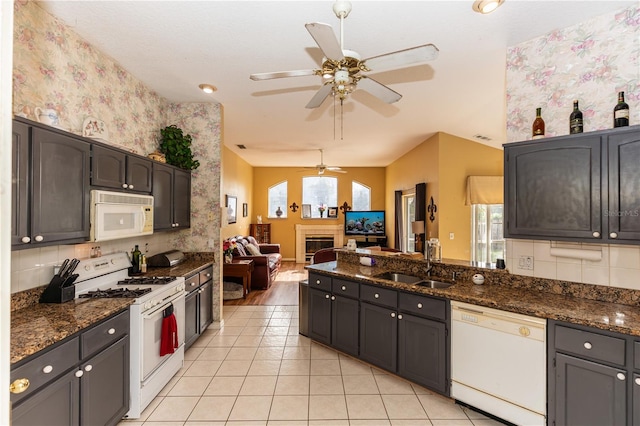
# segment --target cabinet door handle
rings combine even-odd
[[[327,293],[325,296],[326,299],[329,299],[330,297],[329,293],[328,295]]]
[[[30,237],[26,236],[24,237],[22,237],[21,242],[25,243],[29,243],[31,241]]]
[[[589,342],[585,342],[583,346],[585,346],[583,347],[589,350],[592,349],[592,344]]]
[[[48,374],[52,372],[53,370],[53,366],[51,365],[46,365],[42,370],[43,373]]]
[[[27,390],[30,384],[29,380],[25,378],[21,378],[23,379],[18,379],[11,383],[9,388],[10,392],[14,394],[18,394],[23,392]]]
[[[179,227],[180,226],[179,223],[174,224],[177,226],[175,227]]]
[[[610,238],[614,239],[617,238],[618,234],[614,232],[613,232],[611,233],[610,234]]]
[[[596,231],[594,231],[592,235],[594,236],[592,237],[599,238],[600,236],[600,232]]]
[[[624,381],[626,378],[625,374],[621,373],[616,373],[618,374],[616,376],[618,380]]]
[[[395,318],[396,317],[396,313],[393,312],[390,314],[392,318]]]
[[[111,328],[106,332],[110,335],[116,334],[114,333],[116,332],[115,328]]]
[[[92,369],[93,368],[92,365],[88,364],[90,365],[85,366],[84,370],[88,372],[90,372]]]
[[[211,277],[211,275],[212,274],[208,273],[206,275],[207,278]]]
[[[127,183],[123,183],[122,186],[123,189],[127,189],[128,188],[128,184]]]
[[[134,189],[134,185],[130,184],[128,185],[128,189]]]
[[[35,241],[39,242],[43,241],[44,237],[43,239],[43,236],[39,235],[35,237]]]
[[[319,285],[321,284],[321,281],[320,280],[316,280],[316,284]]]
[[[75,376],[78,378],[82,377],[84,373],[83,370],[79,370],[75,372]]]
[[[346,286],[343,285],[341,288],[342,291],[346,291]]]
[[[401,320],[403,319],[403,315],[402,314],[398,314],[398,319]]]
[[[192,287],[196,285],[195,282],[191,282],[190,285]]]
[[[422,309],[423,306],[422,303],[418,303],[417,305],[418,309]]]
[[[380,297],[378,293],[375,293],[374,296],[374,298],[378,299]]]
[[[336,297],[335,296],[331,296],[331,300],[334,301],[336,300]]]
[[[634,380],[636,385],[640,385],[640,378],[637,378]]]

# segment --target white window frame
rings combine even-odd
[[[302,178],[302,204],[311,204],[311,219],[317,219],[321,218],[319,208],[321,204],[327,206],[323,214],[322,218],[328,218],[328,210],[329,208],[338,206],[338,178],[333,176],[306,176]],[[311,194],[308,192],[311,188],[307,188],[307,183],[310,179],[331,180],[335,183],[335,194],[326,196],[327,199],[318,199],[317,195]]]
[[[371,210],[371,187],[360,182],[354,180],[353,182],[352,180],[352,209],[354,210],[367,211]],[[363,188],[367,190],[368,194],[367,204],[366,208],[361,208],[355,205],[355,201],[356,199],[354,186],[356,186],[356,185],[361,188]]]
[[[502,230],[502,238],[493,238],[491,230],[492,223],[490,219],[483,223],[477,223],[476,219],[479,213],[478,209],[485,209],[488,218],[495,214],[498,207],[502,210],[502,216],[501,221],[493,223],[497,229],[503,230],[504,220],[504,208],[503,204],[473,204],[471,214],[471,260],[474,262],[495,264],[496,257],[504,259],[506,254],[506,241]],[[492,251],[491,247],[495,244],[502,244],[502,252],[496,251],[495,258],[492,258]],[[484,246],[480,250],[480,245]],[[482,229],[477,228],[482,227]]]
[[[268,188],[268,211],[267,218],[286,218],[288,210],[288,182],[289,181],[285,180],[273,185]],[[279,204],[281,203],[275,202],[272,206],[272,190],[282,185],[285,185],[285,200],[284,205]],[[276,211],[279,206],[283,214],[278,217]]]

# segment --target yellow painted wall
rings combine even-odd
[[[221,173],[222,177],[221,182],[221,198],[220,205],[225,207],[225,195],[233,195],[237,197],[237,223],[225,225],[224,218],[220,234],[222,239],[237,235],[248,235],[252,214],[253,180],[254,168],[226,147],[223,147],[221,167]],[[243,218],[243,203],[248,203],[248,216]]]
[[[272,242],[281,244],[281,252],[284,259],[295,260],[295,224],[302,224],[308,225],[315,224],[344,224],[344,217],[339,209],[338,219],[302,219],[300,208],[294,214],[289,207],[295,202],[299,207],[302,203],[302,178],[306,176],[316,176],[315,174],[301,173],[299,168],[279,167],[275,168],[267,167],[255,167],[253,171],[253,199],[250,218],[252,223],[256,223],[256,216],[261,214],[263,223],[271,223],[271,236]],[[342,168],[348,173],[342,174],[329,174],[338,178],[338,202],[340,207],[345,201],[352,206],[352,194],[351,190],[352,180],[370,187],[372,191],[371,210],[385,209],[385,168]],[[268,217],[268,188],[283,181],[288,181],[288,199],[287,206],[282,206],[282,210],[287,209],[287,218]]]
[[[426,203],[432,196],[437,207],[434,223],[427,220],[427,238],[440,238],[444,258],[470,260],[471,218],[471,207],[465,206],[466,180],[468,175],[503,175],[503,151],[469,140],[444,133],[437,133],[387,167],[386,180],[387,192],[386,197],[388,221],[394,217],[394,191],[414,188],[417,183],[427,182]],[[392,227],[387,230],[391,246],[395,235]],[[448,235],[454,232],[454,239],[450,240]]]

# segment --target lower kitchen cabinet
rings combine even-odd
[[[449,363],[447,357],[446,340],[447,332],[445,323],[419,317],[412,315],[399,313],[398,318],[398,374],[403,377],[444,394],[448,394],[447,368]]]
[[[631,336],[583,326],[553,321],[549,321],[548,336],[549,359],[548,364],[548,425],[640,425],[640,343]]]
[[[213,268],[209,267],[204,270],[191,276],[185,278],[185,285],[187,293],[185,300],[185,348],[189,348],[201,335],[212,322],[213,306],[213,291],[212,280]]]
[[[12,426],[65,425],[117,425],[129,409],[129,312],[128,310],[79,333],[79,337],[74,337],[40,354],[30,357],[11,371],[11,384],[26,380],[30,383],[24,392],[11,395],[12,407]]]
[[[375,365],[390,371],[396,371],[397,355],[397,329],[396,310],[374,305],[369,303],[361,302],[360,319],[360,358]]]
[[[358,355],[359,317],[359,303],[357,299],[352,299],[338,295],[332,295],[332,344],[335,348],[347,353],[354,355]]]
[[[312,287],[309,291],[309,337],[322,343],[329,345],[331,344],[331,297],[331,293],[326,291],[318,290]]]

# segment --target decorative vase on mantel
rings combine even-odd
[[[320,214],[320,218],[323,218],[324,212],[323,210],[319,210]]]
[[[275,211],[277,217],[281,217],[283,213],[283,212],[279,206],[276,211],[276,213]]]
[[[230,254],[225,253],[224,256],[224,263],[229,264],[231,264],[233,260],[233,255],[229,253]]]

